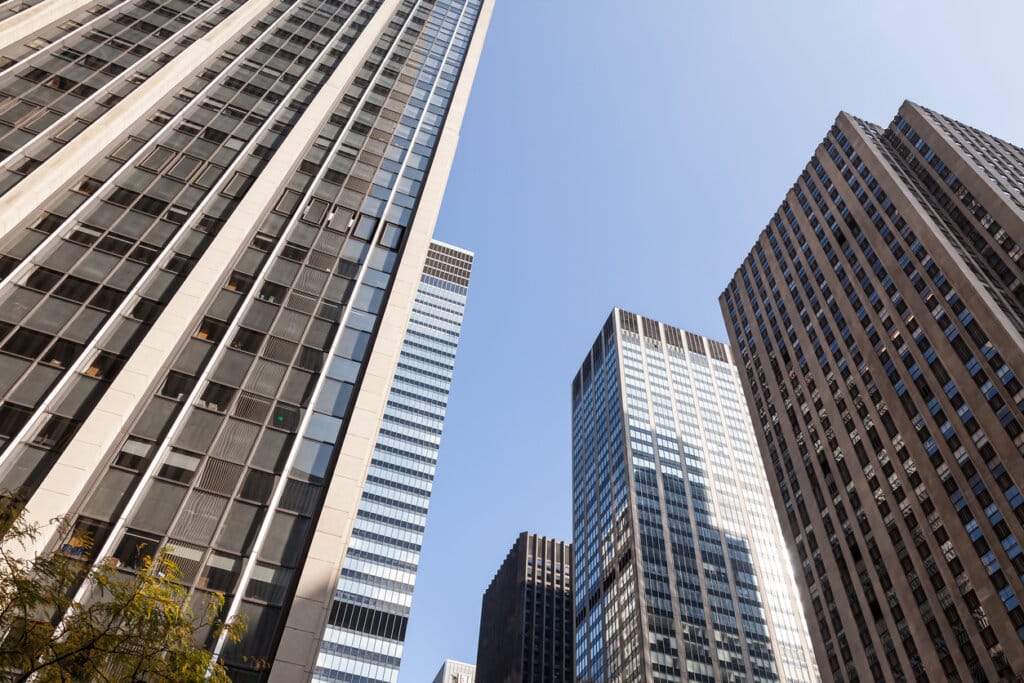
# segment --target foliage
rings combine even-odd
[[[221,663],[212,661],[212,653],[196,644],[211,631],[238,642],[245,628],[241,622],[222,623],[218,617],[225,601],[222,594],[214,594],[195,609],[190,603],[188,589],[181,584],[181,572],[164,550],[145,560],[134,574],[118,570],[114,561],[91,566],[61,550],[24,559],[24,549],[39,535],[39,528],[26,523],[21,515],[0,510],[3,531],[0,535],[0,671],[8,674],[6,680],[68,683],[72,681],[164,681],[178,683],[230,680]],[[76,603],[80,586],[87,598]]]

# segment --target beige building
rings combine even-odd
[[[129,572],[141,557],[168,543],[193,590],[226,593],[228,615],[245,614],[250,628],[241,644],[211,643],[238,681],[310,679],[329,616],[397,360],[421,277],[492,7],[492,0],[179,0],[127,1],[30,0],[0,11],[0,492],[38,523],[70,515],[71,534],[41,536],[37,550],[55,547],[93,560],[110,557]],[[372,618],[357,623],[372,638],[381,623]],[[272,664],[257,671],[253,657]]]
[[[474,683],[475,679],[475,666],[453,660],[446,660],[433,681],[433,683]]]

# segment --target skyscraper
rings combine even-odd
[[[473,254],[436,241],[431,244],[380,426],[328,622],[322,639],[314,681],[352,680],[386,683],[397,681],[442,431],[469,282]]]
[[[225,591],[228,615],[245,614],[250,625],[242,643],[212,642],[239,680],[300,680],[311,675],[317,643],[330,617],[346,548],[358,545],[352,532],[409,316],[418,287],[492,5],[491,0],[131,0],[104,4],[44,0],[15,14],[0,8],[0,301],[0,489],[35,522],[70,514],[71,536],[43,535],[38,547],[60,547],[89,559],[112,555],[125,571],[137,564],[140,543],[148,553],[168,542],[193,589]],[[86,534],[94,540],[89,555],[80,549]]]
[[[475,667],[472,665],[452,660],[446,660],[435,677],[433,683],[474,683],[475,678]]]
[[[570,683],[574,680],[572,574],[572,544],[524,532],[517,539],[484,594],[482,604],[477,659],[476,680],[480,683]]]
[[[887,130],[842,112],[720,298],[730,337],[740,358],[744,388],[788,542],[798,558],[801,589],[820,667],[835,681],[1009,680],[1024,673],[1024,561],[1019,544],[1024,538],[1024,412],[1024,343],[1024,150],[907,101]]]
[[[688,681],[816,681],[818,676],[790,565],[771,503],[735,366],[724,344],[615,308],[572,382],[573,504],[575,576],[576,677],[579,682]]]

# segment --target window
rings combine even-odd
[[[81,422],[66,418],[54,416],[49,419],[32,440],[33,444],[58,452],[63,451],[79,428]]]
[[[42,362],[61,368],[67,368],[75,361],[82,349],[82,345],[63,339],[59,339],[41,358]]]
[[[156,302],[140,298],[131,311],[131,317],[146,323],[153,323],[157,318],[162,310],[163,306]]]
[[[357,223],[353,235],[364,240],[369,240],[372,236],[376,228],[379,219],[373,216],[365,215],[361,215]]]
[[[241,558],[233,557],[215,552],[213,552],[207,562],[206,568],[199,580],[198,587],[228,593],[233,591],[237,583],[240,574],[242,563]]]
[[[195,455],[174,449],[170,449],[157,475],[162,478],[181,483],[187,483],[191,481],[201,461],[200,456]]]
[[[154,444],[134,437],[129,437],[121,449],[115,461],[115,465],[135,471],[140,471],[141,467],[149,458],[154,448]]]
[[[227,409],[237,389],[224,385],[211,382],[207,386],[198,402],[198,406],[219,412],[225,412]]]
[[[102,181],[89,177],[84,177],[74,189],[77,192],[87,195],[87,196],[92,194],[103,185]]]
[[[118,568],[137,569],[143,565],[144,561],[153,557],[159,544],[159,539],[154,536],[140,532],[129,530],[125,533],[113,554],[111,559],[116,560],[115,564]]]
[[[101,379],[113,379],[117,374],[124,363],[126,359],[109,352],[100,352],[85,371],[85,374],[94,377]]]
[[[265,334],[240,327],[231,343],[231,348],[253,353],[258,352]]]
[[[228,327],[225,323],[207,317],[203,319],[196,334],[196,338],[207,340],[213,342],[219,342]]]
[[[250,276],[240,272],[236,271],[232,273],[226,286],[227,289],[243,293],[248,292],[253,283],[253,278]]]
[[[274,410],[272,418],[271,425],[277,428],[291,431],[298,427],[301,414],[299,408],[278,402]]]
[[[53,338],[53,336],[37,332],[23,327],[13,334],[3,346],[3,350],[13,354],[30,358],[35,358],[39,356]]]
[[[25,280],[25,286],[39,291],[46,292],[50,291],[62,277],[61,273],[45,268],[39,267]]]
[[[261,289],[257,298],[270,303],[279,304],[283,303],[288,291],[286,287],[269,282],[265,282]]]
[[[0,437],[13,438],[27,423],[33,414],[31,409],[10,403],[0,404]]]
[[[110,311],[114,309],[118,306],[125,296],[125,292],[109,287],[103,286],[93,298],[89,305],[104,311]]]
[[[84,302],[90,297],[98,284],[72,276],[68,276],[54,291],[55,295],[78,302]]]
[[[178,372],[171,371],[165,380],[160,392],[161,395],[177,400],[183,400],[195,385],[195,378],[189,376]]]
[[[94,552],[103,545],[110,531],[110,525],[102,521],[81,517],[75,524],[68,538],[60,547],[61,552],[76,559],[91,560]]]

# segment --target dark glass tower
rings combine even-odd
[[[305,680],[312,674],[342,575],[344,555],[368,534],[360,507],[368,475],[378,478],[377,436],[389,419],[389,392],[423,274],[433,230],[492,6],[488,0],[32,0],[0,8],[0,437],[0,492],[36,522],[70,514],[71,536],[43,535],[34,550],[55,547],[132,570],[145,553],[170,544],[192,590],[225,592],[228,615],[246,615],[248,635],[239,643],[210,642],[238,680]],[[378,520],[387,547],[401,534]],[[416,563],[392,550],[379,551],[397,561]],[[91,555],[80,551],[86,534],[93,539]],[[380,627],[372,620],[352,622],[366,630]],[[461,272],[444,262],[444,274]]]
[[[615,308],[572,383],[573,499],[576,680],[585,683],[769,681],[816,682],[817,672],[777,518],[772,507],[735,366],[724,344]]]
[[[835,681],[1000,681],[1024,674],[1024,560],[1019,543],[1024,537],[1024,390],[1019,379],[1024,368],[1024,150],[907,101],[887,129],[842,113],[721,297],[730,337],[740,358],[743,384],[787,540],[800,561],[799,579],[820,667]]]
[[[483,596],[477,657],[476,683],[572,683],[574,657],[573,636],[572,565],[572,544],[524,532],[518,538]]]

